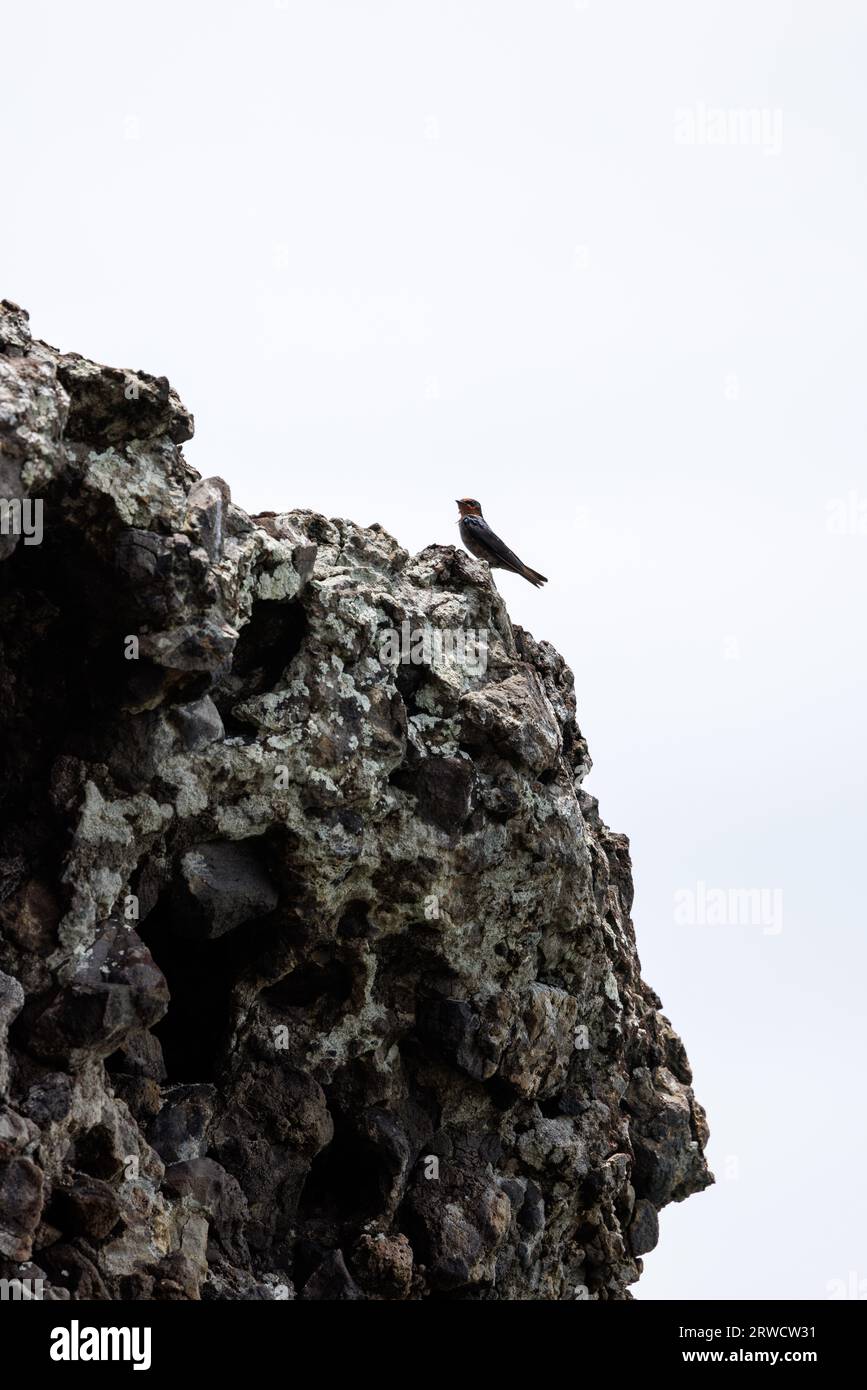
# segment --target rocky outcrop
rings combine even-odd
[[[3,445],[2,732],[6,761],[0,816],[0,1278],[42,1279],[44,1296],[59,1299],[623,1299],[658,1237],[657,1210],[707,1186],[706,1128],[683,1047],[641,977],[630,916],[632,889],[627,839],[607,829],[581,783],[591,764],[576,721],[572,674],[554,649],[512,625],[486,567],[459,549],[432,545],[413,557],[383,530],[301,512],[245,516],[220,479],[201,479],[182,458],[193,420],[164,379],[101,367],[31,340],[26,314],[7,303],[0,314],[0,436]]]

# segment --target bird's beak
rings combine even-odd
[[[461,502],[460,503],[460,499],[455,499],[456,503],[456,505],[460,506]]]

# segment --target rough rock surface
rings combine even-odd
[[[109,369],[31,340],[26,314],[5,302],[0,313],[1,496],[43,501],[42,544],[1,536],[3,778],[0,853],[0,1278],[38,1278],[54,1299],[623,1299],[658,1237],[657,1210],[707,1186],[706,1127],[683,1047],[638,972],[627,839],[608,830],[581,782],[591,764],[576,722],[572,675],[554,649],[511,624],[486,567],[458,548],[431,546],[412,557],[382,530],[301,512],[248,518],[219,479],[200,479],[181,456],[193,422],[164,378]],[[487,633],[486,669],[447,647],[406,660],[383,641],[407,622],[415,632]]]

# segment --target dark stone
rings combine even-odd
[[[87,957],[80,962],[69,982],[59,989],[35,1019],[30,1034],[30,1045],[37,1054],[51,1060],[67,1059],[74,1065],[113,1053],[130,1033],[148,1028],[162,1017],[168,1006],[169,997],[166,982],[143,943],[133,930],[113,923],[106,923]]]
[[[659,1237],[659,1221],[656,1207],[645,1199],[638,1199],[635,1204],[633,1217],[629,1227],[629,1240],[634,1256],[641,1256],[651,1251],[656,1247]]]
[[[50,1216],[50,1220],[64,1230],[96,1240],[104,1239],[120,1220],[120,1203],[114,1190],[105,1181],[95,1178],[79,1177],[70,1189],[57,1189],[53,1195]]]
[[[148,1130],[149,1142],[167,1164],[175,1164],[199,1157],[215,1112],[217,1097],[216,1088],[210,1084],[180,1085],[163,1092],[163,1106]]]
[[[109,1060],[110,1069],[120,1071],[132,1076],[149,1078],[160,1083],[165,1080],[167,1074],[161,1044],[152,1033],[141,1030],[130,1034],[119,1049]]]
[[[301,1298],[310,1300],[350,1301],[363,1299],[364,1295],[348,1271],[342,1252],[338,1249],[327,1256],[303,1287]]]
[[[40,1221],[43,1204],[43,1172],[30,1158],[19,1157],[0,1164],[0,1254],[17,1261],[28,1260],[31,1254],[33,1237]]]
[[[0,1161],[7,1160],[21,1153],[38,1138],[39,1131],[35,1125],[7,1106],[0,1105]]]
[[[225,733],[222,720],[212,699],[207,694],[196,701],[185,705],[177,706],[174,711],[174,717],[179,727],[185,748],[192,752],[222,739]]]
[[[478,1080],[484,1080],[494,1075],[501,1051],[489,1036],[484,1021],[473,1006],[462,1000],[450,998],[431,998],[420,1001],[418,1012],[418,1026],[420,1035],[463,1071]]]
[[[78,1244],[63,1242],[52,1245],[40,1254],[40,1259],[53,1283],[67,1290],[73,1300],[95,1300],[104,1301],[109,1299],[109,1290],[100,1273],[94,1258],[95,1252],[88,1253]]]
[[[414,775],[406,785],[414,794],[417,800],[419,815],[448,832],[458,832],[471,813],[475,780],[473,764],[469,758],[438,757],[422,759]]]
[[[256,855],[244,842],[218,841],[194,846],[184,855],[181,864],[181,875],[189,902],[189,915],[183,922],[188,932],[210,938],[216,938],[272,911],[278,904],[278,892]]]
[[[48,1072],[30,1087],[21,1105],[22,1112],[40,1127],[63,1121],[71,1112],[73,1096],[73,1083],[70,1076],[61,1072]]]
[[[367,1292],[385,1299],[402,1299],[407,1297],[411,1288],[413,1268],[413,1253],[409,1240],[401,1233],[391,1237],[381,1233],[363,1233],[353,1249],[351,1259],[352,1269],[358,1281]]]
[[[173,1164],[166,1169],[163,1187],[179,1196],[193,1198],[208,1215],[212,1238],[228,1257],[238,1263],[245,1264],[250,1260],[243,1232],[249,1218],[248,1206],[239,1182],[218,1163],[208,1158],[199,1158]]]

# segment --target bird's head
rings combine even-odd
[[[481,504],[476,500],[471,498],[456,499],[459,511],[461,517],[472,516],[482,516]]]

